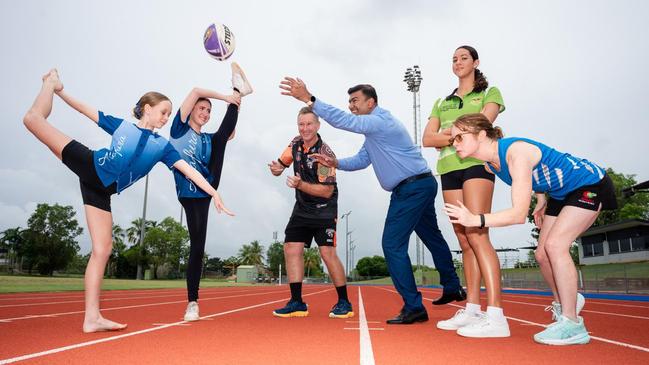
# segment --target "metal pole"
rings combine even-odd
[[[345,218],[346,227],[345,228],[345,275],[347,278],[348,274],[348,255],[349,251],[348,244],[348,237],[349,233],[348,228],[348,217],[350,213],[351,215],[351,211],[348,211],[341,216],[341,218]]]
[[[183,215],[184,210],[182,206],[181,204],[180,217],[180,219],[179,219],[181,227],[183,224],[183,217],[184,213]]]
[[[142,217],[140,229],[140,238],[139,242],[140,250],[140,260],[138,260],[136,280],[143,280],[143,269],[141,259],[144,252],[144,238],[145,232],[146,212],[148,189],[148,173],[145,179],[145,188]]]

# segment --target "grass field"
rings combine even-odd
[[[0,293],[36,292],[63,291],[80,291],[84,289],[83,277],[53,277],[10,275],[0,275]],[[147,289],[181,288],[185,288],[186,284],[185,280],[139,280],[111,279],[104,279],[102,286],[103,290]],[[204,279],[201,282],[201,287],[240,286],[247,286],[251,284],[228,282],[224,280]]]

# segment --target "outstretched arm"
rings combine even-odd
[[[207,89],[200,88],[194,87],[186,97],[182,104],[180,108],[181,116],[181,121],[186,121],[194,106],[199,98],[204,98],[221,100],[231,104],[241,105],[240,104],[241,99],[238,93],[230,95],[221,94],[215,91]]]
[[[337,108],[317,100],[312,106],[315,113],[335,128],[341,129],[360,134],[369,134],[387,127],[384,120],[373,114],[357,115],[345,112]],[[296,99],[306,103],[311,99],[312,94],[308,91],[304,82],[298,78],[285,77],[280,84],[280,88],[283,90],[282,95],[292,96]]]
[[[337,168],[344,171],[353,171],[363,169],[370,165],[371,161],[367,152],[364,146],[363,146],[356,155],[346,158],[338,160],[334,157],[329,156],[322,154],[312,154],[311,156],[315,158],[318,162],[325,166],[330,167]]]
[[[200,188],[214,199],[214,204],[216,209],[218,213],[224,212],[231,216],[235,215],[225,207],[223,203],[219,194],[202,175],[185,161],[181,159],[172,165],[175,168],[182,173],[191,180]]]
[[[99,114],[97,109],[67,94],[64,90],[60,90],[55,93],[67,104],[71,107],[87,117],[96,123],[98,123],[99,118]]]
[[[539,162],[541,152],[535,147],[528,144],[524,144],[516,143],[511,146],[507,152],[507,158],[512,179],[512,189],[511,193],[512,201],[512,207],[501,211],[489,214],[484,214],[485,222],[485,227],[499,227],[525,223],[531,202],[532,186],[532,173],[533,167]],[[468,227],[479,227],[481,224],[480,216],[471,213],[462,203],[458,201],[458,206],[446,202],[444,210],[449,215],[451,223],[458,223]]]

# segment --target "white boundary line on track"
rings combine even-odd
[[[610,312],[596,311],[588,309],[585,309],[581,312],[613,316],[617,316],[638,319],[649,320],[649,317],[643,316],[639,316],[627,314],[616,313]],[[512,303],[525,305],[546,307],[548,306],[545,304],[543,304],[524,302],[505,299],[501,301]],[[610,304],[608,303],[598,303],[600,302],[593,303],[587,299],[586,303],[589,304]],[[538,299],[536,298],[532,298],[525,296],[521,296],[520,298]],[[481,296],[480,299],[486,299],[486,296]],[[421,291],[427,293],[432,293],[429,291]],[[612,305],[616,305],[614,303],[610,303]],[[642,308],[648,308],[646,307],[639,307]]]
[[[105,338],[80,343],[52,349],[35,353],[24,355],[7,359],[0,360],[0,365],[12,363],[61,352],[89,346],[102,343],[147,333],[181,325],[188,323],[185,321],[179,321],[177,322],[171,323],[155,327]],[[260,307],[280,302],[287,301],[286,297],[281,299],[277,300],[235,309],[200,317],[202,319],[206,319],[225,315],[238,312]],[[320,291],[303,295],[304,296],[309,296],[329,291],[330,289]]]
[[[596,336],[589,336],[593,339],[607,343],[616,345],[641,351],[649,353],[649,348],[644,347],[627,343],[608,339]],[[548,326],[542,324],[517,318],[506,316],[508,319],[519,322],[527,324],[542,327],[544,328]],[[378,287],[380,289],[398,294],[397,290],[391,290],[386,288]],[[453,304],[447,304],[457,308],[464,308],[464,306]],[[428,298],[424,299],[433,300]]]
[[[186,292],[179,292],[181,293],[174,294],[154,295],[156,296],[147,295],[143,294],[139,296],[119,297],[102,298],[99,302],[105,302],[123,300],[133,300],[153,298],[176,297],[180,296],[182,297],[186,297]],[[0,308],[23,307],[31,306],[52,305],[75,303],[82,303],[85,301],[83,298],[80,300],[65,301],[55,302],[42,302],[30,303],[12,304],[0,305]],[[273,293],[278,290],[268,290],[267,293]],[[249,292],[250,290],[246,291],[237,291],[242,293]],[[205,295],[205,292],[201,293]]]
[[[73,290],[54,292],[32,293],[4,293],[0,294],[0,301],[19,300],[42,299],[64,299],[69,298],[80,299],[84,299],[84,289]],[[108,289],[102,290],[102,297],[109,298],[118,298],[127,295],[146,295],[152,292],[159,293],[167,293],[171,294],[186,293],[186,288],[181,287],[177,288],[161,288],[139,289]],[[247,286],[209,286],[200,289],[201,293],[216,291],[221,291],[221,289],[230,289],[243,292],[252,290],[245,289],[276,289],[278,286],[267,286],[263,287]],[[32,296],[23,297],[14,296],[21,294],[28,294]],[[59,295],[52,295],[54,294],[61,294]]]
[[[361,292],[361,288],[358,286],[359,325],[360,349],[360,365],[374,365],[375,363],[372,347],[371,339],[366,318],[365,313]]]
[[[70,315],[84,313],[84,310],[76,311],[47,314],[27,315],[21,317],[9,318],[0,318],[0,323],[21,320],[48,317],[55,317],[65,315]],[[118,307],[107,308],[101,309],[102,312],[116,310],[136,308],[172,304],[185,303],[187,300],[178,300],[180,301],[163,302],[151,303]],[[251,293],[233,295],[216,297],[201,298],[201,301],[207,301],[221,299],[225,299],[261,295],[281,293],[279,291],[269,292]]]
[[[623,307],[638,308],[649,309],[649,305],[630,304],[614,303],[612,302],[626,302],[624,303],[634,302],[627,299],[613,299],[591,298],[586,298],[588,304],[603,305],[614,306],[619,307]],[[513,293],[502,293],[502,296],[505,297],[514,296],[512,297],[522,298],[545,301],[552,300],[552,296],[538,294],[538,295],[519,294]],[[423,292],[441,292],[442,288],[419,288]],[[481,290],[481,299],[486,299],[487,297]],[[611,302],[604,302],[603,300],[613,301]],[[640,303],[647,303],[645,302],[637,302]]]

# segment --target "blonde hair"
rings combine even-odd
[[[307,106],[301,108],[298,113],[298,119],[301,115],[308,114],[313,114],[317,122],[320,123],[319,118],[315,113],[311,107]]]
[[[153,91],[152,92],[148,92],[143,95],[138,101],[133,109],[133,114],[136,119],[141,119],[144,111],[144,106],[148,104],[150,107],[154,107],[163,101],[167,101],[171,102],[169,98],[163,94]]]
[[[499,127],[494,127],[487,117],[480,113],[471,113],[460,116],[453,124],[458,128],[464,131],[469,131],[474,133],[478,133],[483,130],[486,132],[487,137],[491,139],[496,140],[503,138],[503,130]]]

